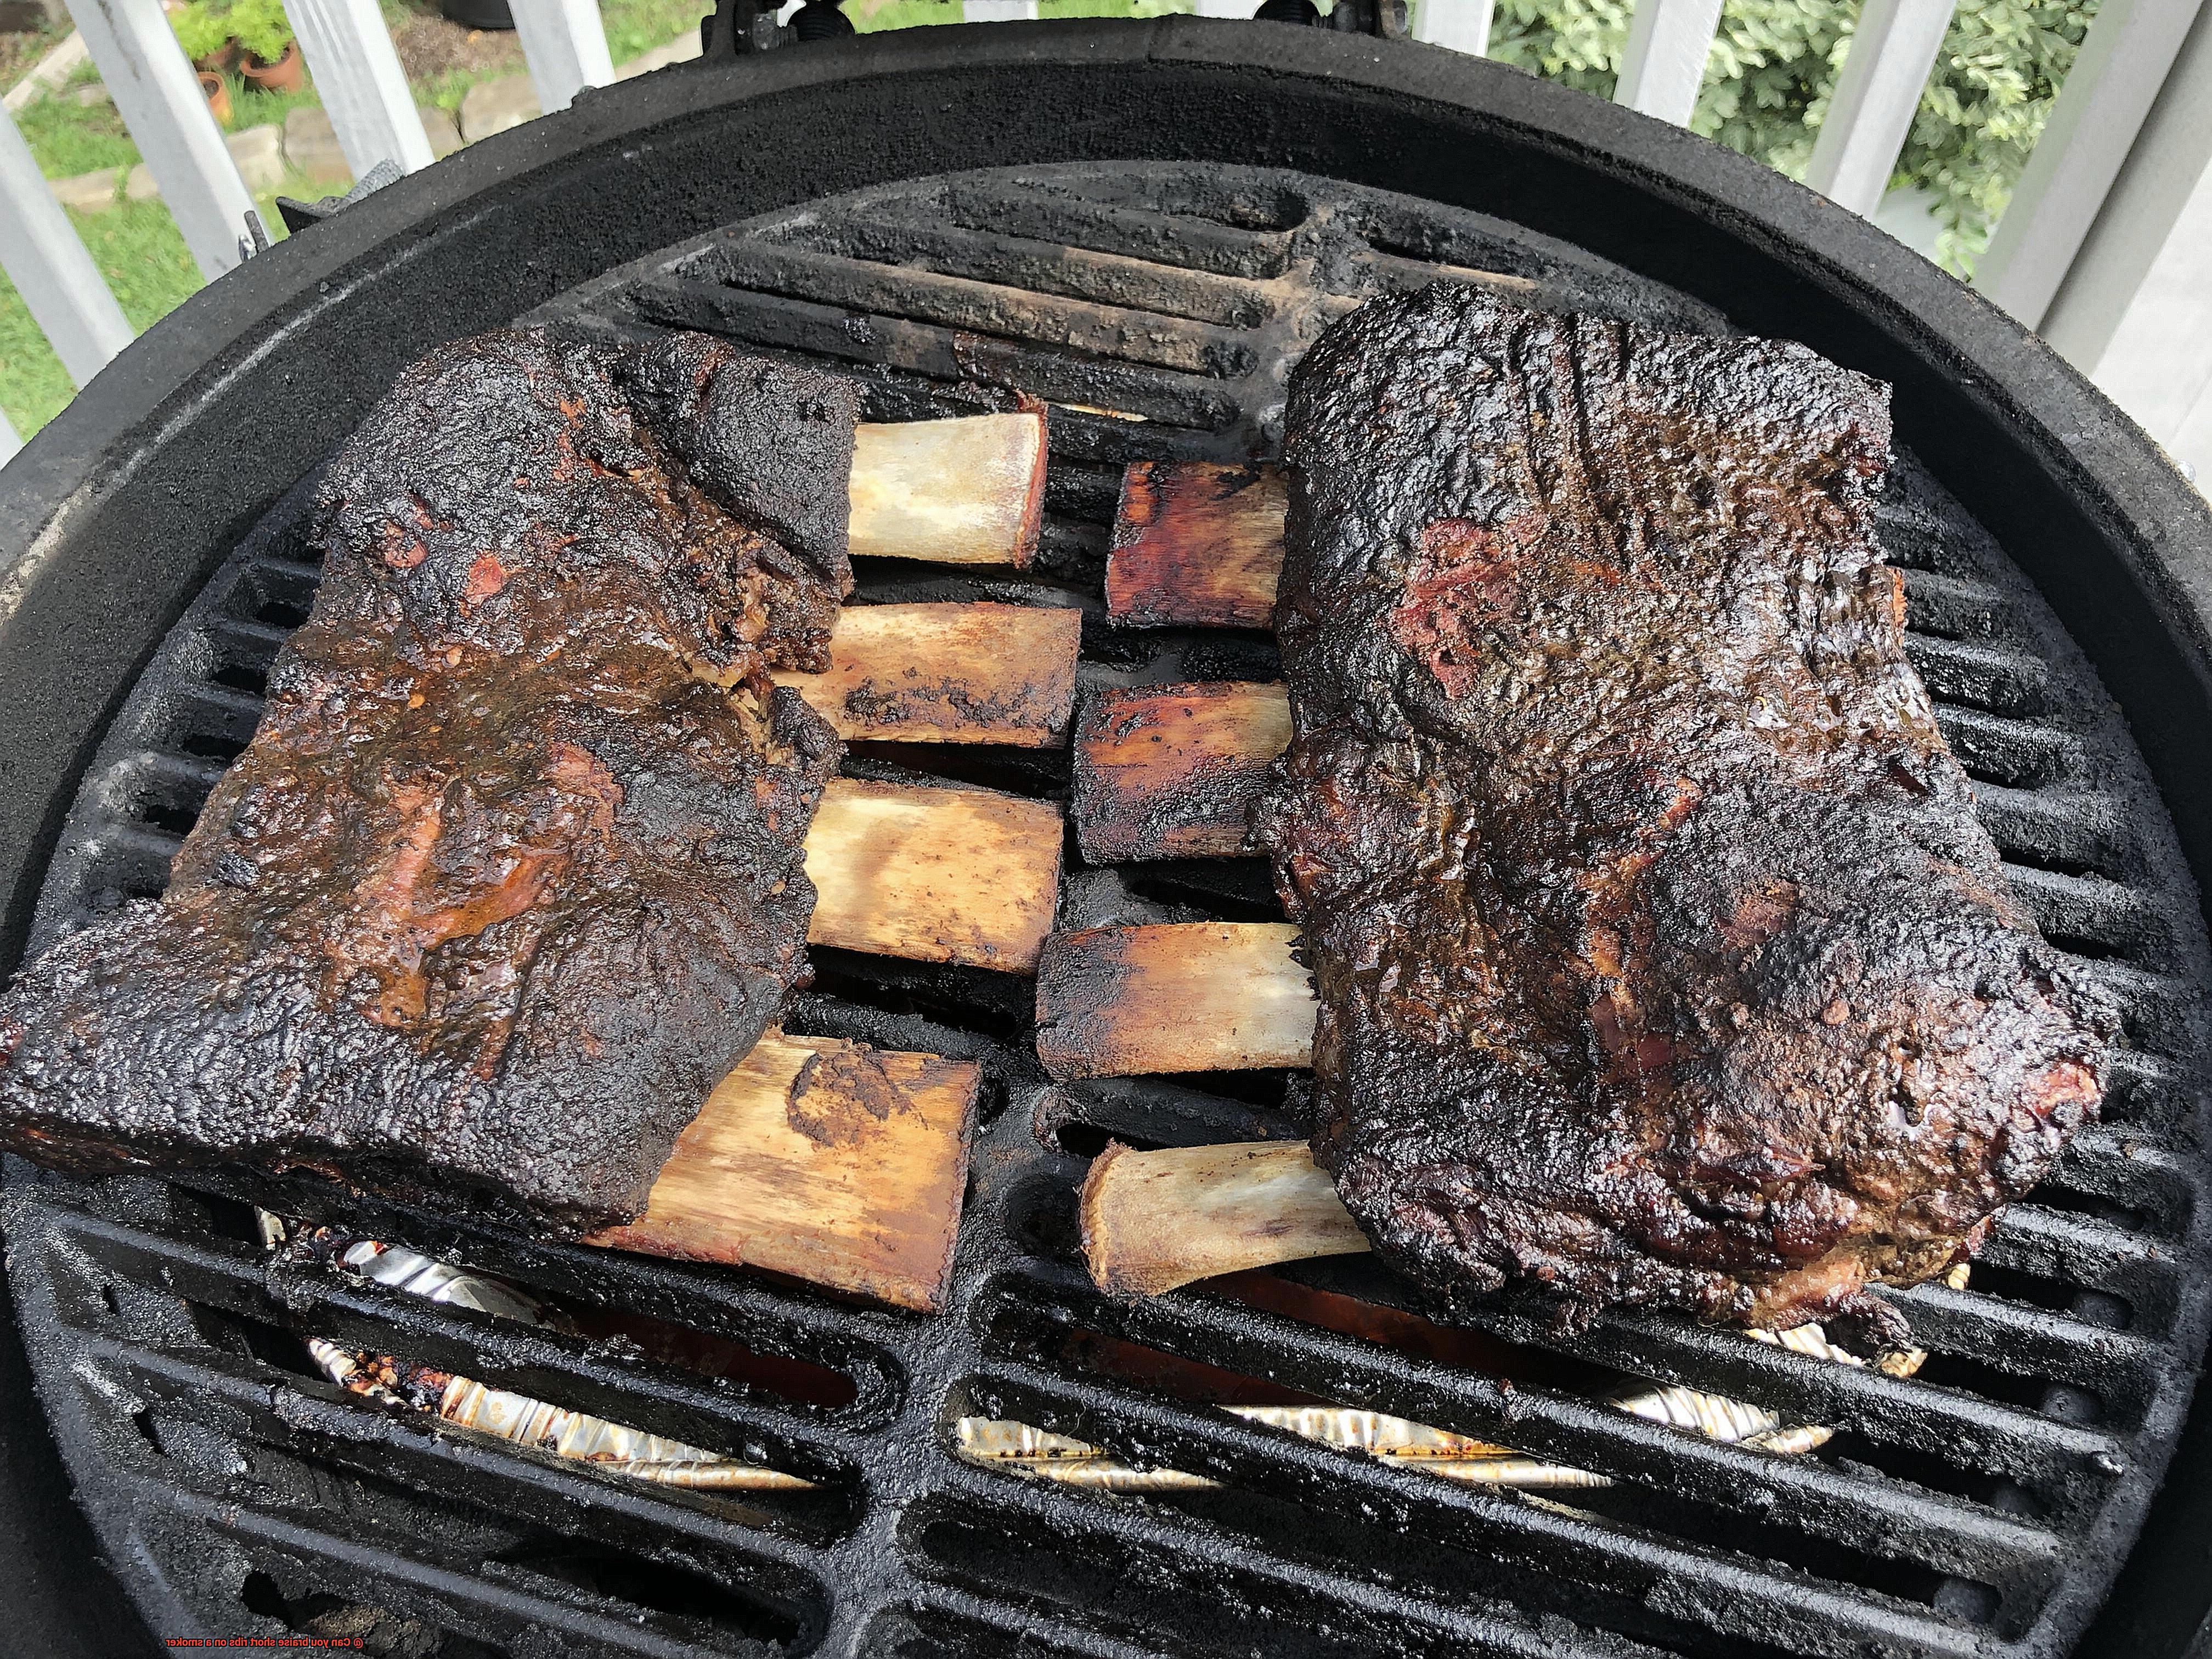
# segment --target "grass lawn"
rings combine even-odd
[[[164,204],[122,200],[98,214],[70,210],[69,216],[134,329],[143,331],[203,286],[203,279]],[[48,178],[61,178],[113,168],[119,193],[125,171],[141,158],[112,104],[79,105],[68,94],[37,100],[18,114],[17,125]],[[12,285],[0,276],[0,408],[25,439],[50,419],[73,397],[74,387]],[[262,94],[233,81],[234,131],[283,120],[293,106],[317,101],[313,93]],[[257,203],[272,240],[285,234],[274,204],[276,193],[316,198],[324,189],[293,177]],[[88,85],[94,78],[88,70],[79,82]]]
[[[203,286],[203,279],[165,205],[155,200],[121,203],[97,215],[70,212],[70,216],[133,328],[142,332]],[[74,394],[74,386],[11,283],[0,277],[0,407],[24,439],[58,413]],[[291,179],[277,191],[258,198],[258,211],[273,240],[285,234],[274,204],[275,193],[316,196],[323,191]]]
[[[713,8],[702,0],[602,0],[602,20],[612,63],[618,66],[698,27],[700,17]]]

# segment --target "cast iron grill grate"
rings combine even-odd
[[[1617,1317],[1570,1339],[1507,1304],[1446,1331],[1367,1258],[1312,1263],[1129,1308],[1098,1298],[1076,1262],[1072,1190],[1107,1135],[1145,1146],[1297,1134],[1279,1073],[1047,1086],[1031,1054],[1029,981],[821,951],[791,1028],[980,1059],[988,1079],[951,1310],[932,1321],[893,1315],[780,1281],[555,1244],[348,1199],[330,1187],[70,1181],[10,1167],[13,1267],[47,1401],[106,1454],[76,1477],[157,1630],[363,1632],[389,1652],[1068,1654],[2049,1654],[2065,1649],[2109,1587],[2172,1445],[2205,1339],[2208,1240],[2196,1143],[2208,958],[2197,898],[2166,815],[2117,714],[2029,584],[1922,468],[1901,458],[1882,517],[1890,556],[1907,572],[1913,653],[2021,891],[2054,941],[2124,992],[2130,1034],[2106,1116],[1993,1238],[1969,1289],[1901,1295],[1929,1363],[1910,1381],[1827,1364],[1663,1316]],[[1722,330],[1710,310],[1560,243],[1425,203],[1272,170],[1130,165],[951,175],[808,205],[674,249],[573,292],[536,319],[615,336],[688,325],[852,370],[878,419],[954,411],[1031,392],[1055,404],[1045,545],[1032,573],[979,578],[886,563],[864,571],[857,601],[985,598],[1084,611],[1085,687],[1277,674],[1264,635],[1106,628],[1099,586],[1121,465],[1132,459],[1242,459],[1277,442],[1285,366],[1330,318],[1372,292],[1449,276],[1539,302]],[[258,528],[168,639],[96,756],[46,881],[40,937],[162,885],[170,854],[256,720],[267,665],[314,592],[300,490]],[[414,1358],[805,1477],[812,1492],[721,1497],[637,1486],[349,1402],[304,1358],[307,1334]],[[1212,1408],[1218,1401],[1316,1401],[1386,1410],[1611,1476],[1612,1488],[1546,1496],[1463,1488],[1319,1446]],[[572,1315],[584,1335],[535,1329],[264,1260],[247,1200],[393,1240],[524,1284]],[[949,1451],[951,1424],[969,1413],[1018,1419],[1222,1482],[1219,1491],[1109,1498],[967,1466]],[[1086,869],[1070,843],[1063,923],[1279,916],[1262,869],[1234,859]],[[1838,1431],[1817,1454],[1790,1458],[1667,1430],[1599,1403],[1625,1376],[1692,1384]],[[863,745],[850,769],[1064,797],[1065,755]]]

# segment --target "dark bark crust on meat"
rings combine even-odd
[[[358,1186],[576,1231],[635,1218],[679,1133],[775,1013],[802,958],[812,902],[802,841],[841,749],[827,726],[768,672],[822,667],[839,597],[855,398],[831,377],[750,359],[696,336],[617,350],[504,331],[447,346],[403,374],[333,462],[316,501],[326,574],[311,615],[276,660],[262,724],[175,858],[168,892],[55,944],[0,1003],[0,1146],[79,1170],[218,1161],[318,1169]]]
[[[2002,1205],[2026,1194],[2101,1098],[2112,1012],[2066,970],[2014,896],[1902,647],[1902,590],[1874,546],[1870,502],[1888,461],[1887,390],[1793,344],[1665,335],[1611,321],[1523,313],[1457,287],[1372,303],[1324,335],[1292,378],[1287,453],[1294,475],[1278,623],[1297,734],[1253,817],[1316,977],[1316,1154],[1382,1254],[1440,1291],[1486,1291],[1522,1278],[1550,1288],[1571,1321],[1609,1303],[1665,1304],[1766,1328],[1876,1308],[1864,1285],[1925,1280],[1976,1248]]]

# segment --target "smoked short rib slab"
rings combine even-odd
[[[56,943],[0,1002],[0,1144],[78,1170],[213,1161],[320,1169],[358,1186],[574,1231],[635,1218],[678,1134],[771,1020],[800,966],[813,898],[801,843],[841,751],[830,727],[769,672],[820,670],[848,568],[844,499],[858,404],[850,386],[817,372],[749,358],[697,335],[618,350],[506,331],[447,345],[403,374],[333,462],[316,502],[326,573],[310,616],[277,659],[259,731],[218,786],[176,859],[169,891]]]
[[[1292,487],[1277,623],[1297,733],[1253,815],[1316,984],[1315,1153],[1382,1255],[1443,1292],[1536,1280],[1571,1322],[1608,1303],[1662,1304],[1769,1328],[1843,1314],[1897,1322],[1864,1285],[1926,1280],[1972,1250],[2004,1204],[2025,1195],[2100,1100],[2113,1013],[2046,945],[2014,896],[1902,647],[1902,587],[1871,536],[1890,441],[1887,389],[1791,343],[1658,334],[1607,320],[1526,313],[1446,285],[1374,302],[1331,329],[1293,374],[1285,447]]]

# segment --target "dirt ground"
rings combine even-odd
[[[414,15],[393,30],[394,41],[404,70],[410,81],[427,79],[453,71],[477,75],[522,72],[526,67],[515,33],[471,30],[447,21],[433,8],[410,9]]]

